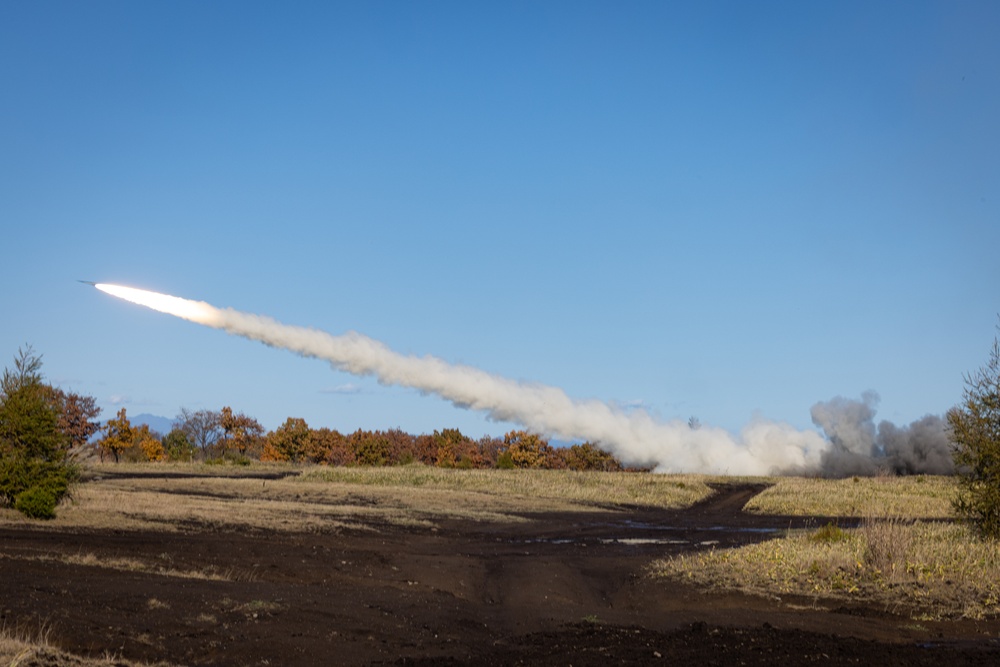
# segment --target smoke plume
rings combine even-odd
[[[899,474],[951,474],[954,470],[951,445],[945,420],[938,416],[928,415],[906,426],[897,426],[888,421],[881,421],[876,428],[875,418],[879,397],[877,393],[870,391],[863,393],[861,401],[839,397],[815,404],[811,409],[812,420],[827,436],[830,446],[821,453],[820,469],[823,476],[840,477],[855,475],[871,475],[881,471]]]
[[[827,440],[813,430],[803,431],[786,424],[757,419],[745,426],[737,437],[721,428],[689,424],[679,420],[662,422],[640,409],[630,410],[595,400],[574,400],[556,387],[510,380],[469,366],[452,364],[436,357],[401,355],[375,340],[353,331],[339,336],[311,328],[283,324],[268,317],[219,308],[206,303],[116,285],[98,284],[96,288],[128,301],[300,355],[326,360],[336,369],[360,376],[373,376],[382,384],[408,387],[444,398],[459,407],[484,412],[491,420],[517,423],[531,431],[551,437],[586,440],[599,445],[630,466],[649,467],[659,472],[687,472],[752,475],[781,474],[814,474],[819,471],[831,475],[871,474],[884,465],[903,472],[944,471],[951,459],[941,455],[941,431],[931,417],[901,429],[884,422],[876,434],[873,420],[878,396],[866,393],[861,402],[840,398],[813,406],[813,421],[827,433]]]

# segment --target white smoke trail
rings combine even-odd
[[[799,431],[788,425],[758,419],[743,429],[738,439],[723,429],[708,427],[693,429],[681,421],[659,422],[643,411],[626,412],[597,400],[574,400],[556,387],[518,382],[490,374],[473,367],[453,364],[432,356],[417,357],[398,354],[380,342],[353,331],[337,336],[316,329],[283,324],[268,317],[213,307],[209,304],[117,285],[97,284],[97,288],[111,295],[194,322],[300,354],[329,361],[336,369],[358,375],[374,375],[381,384],[401,385],[437,395],[460,407],[484,412],[493,420],[515,422],[536,433],[568,439],[583,439],[603,446],[627,465],[650,466],[659,472],[691,472],[725,474],[767,474],[817,470],[821,455],[829,443],[814,431]]]

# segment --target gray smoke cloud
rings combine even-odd
[[[928,415],[906,426],[899,426],[884,420],[876,426],[875,419],[879,397],[874,391],[866,391],[859,401],[838,396],[828,401],[815,404],[811,409],[812,422],[822,429],[831,445],[820,454],[819,474],[829,477],[843,477],[855,475],[873,475],[881,471],[899,474],[952,474],[954,470],[951,445],[946,421],[940,416]]]

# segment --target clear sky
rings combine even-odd
[[[734,431],[756,415],[808,428],[814,402],[875,389],[882,397],[879,416],[900,423],[943,412],[960,400],[964,374],[986,362],[1000,303],[1000,2],[248,2],[232,2],[0,2],[0,365],[9,365],[21,344],[32,343],[51,382],[97,398],[107,419],[119,407],[171,417],[181,409],[234,407],[273,429],[291,415],[342,431],[399,427],[416,434],[453,426],[474,437],[510,429],[434,397],[333,371],[329,366],[119,301],[74,280],[122,283],[232,307],[339,334],[354,329],[407,354],[430,354],[513,378],[559,386],[572,396],[643,407],[663,419],[696,417]]]

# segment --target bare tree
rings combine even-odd
[[[186,408],[182,408],[175,421],[175,427],[181,430],[187,437],[189,441],[200,449],[203,457],[209,456],[210,451],[223,436],[224,432],[221,426],[221,416],[219,412],[207,410],[191,411]]]

